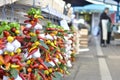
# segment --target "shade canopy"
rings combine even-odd
[[[113,0],[119,3],[120,1],[120,0]]]
[[[103,4],[114,5],[118,5],[118,3],[120,0],[84,0],[90,2],[94,4]]]
[[[116,15],[116,21],[117,23],[120,19],[120,15],[119,17],[120,8],[119,10],[120,6],[120,0],[85,0],[87,1],[95,4],[98,3],[103,4],[114,5],[112,6],[116,7],[117,10]]]
[[[110,12],[112,12],[117,11],[115,9],[117,8],[114,8],[114,7],[110,5],[100,4],[91,4],[81,7],[73,7],[75,12],[81,12],[81,11],[85,12],[83,11],[88,12],[103,12],[103,11],[107,6],[110,10]]]
[[[111,8],[111,6],[99,4],[92,4],[84,6],[84,9],[92,10],[96,10],[103,11],[107,6],[110,10],[111,11],[115,11],[115,10]]]
[[[91,3],[85,0],[63,0],[67,3],[71,3],[72,6],[84,6],[90,4],[91,4]]]
[[[117,5],[120,1],[120,0],[63,0],[67,3],[71,3],[73,7],[74,6],[84,6],[90,4],[92,4],[94,2],[99,2],[100,4],[100,2],[108,4]]]

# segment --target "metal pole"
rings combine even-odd
[[[11,0],[11,18],[11,22],[14,21],[14,5],[13,7],[14,3],[12,3],[14,1]]]
[[[33,7],[35,7],[35,0],[33,0]]]
[[[105,3],[105,0],[103,0],[103,3]]]
[[[118,1],[117,7],[117,11],[116,18],[116,22],[120,21],[119,20],[119,3]]]
[[[48,14],[48,18],[50,22],[51,13],[50,15],[51,11],[50,13],[50,9],[49,4],[47,7],[49,12]]]
[[[6,4],[6,0],[3,1],[5,1],[4,4],[3,8],[2,9],[2,19],[5,20],[6,20],[6,14],[5,10],[6,6],[5,8]]]

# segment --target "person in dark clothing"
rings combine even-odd
[[[112,27],[111,20],[110,18],[108,23],[108,25],[107,23],[108,29],[107,40],[107,44],[110,44],[111,36],[111,32],[112,28],[111,25]]]
[[[101,36],[100,35],[101,39],[100,42],[101,46],[104,46],[104,48],[107,44],[108,43],[109,45],[110,41],[110,34],[111,36],[110,31],[107,30],[111,27],[109,26],[108,28],[108,23],[111,23],[111,19],[110,18],[107,14],[109,13],[109,8],[105,8],[104,12],[102,13],[100,17],[100,21],[99,26],[100,26]]]

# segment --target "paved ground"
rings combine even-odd
[[[98,39],[94,38],[96,39],[92,39],[89,45],[89,47],[90,51],[86,52],[81,52],[81,53],[77,55],[76,62],[73,63],[73,68],[70,69],[71,74],[70,75],[65,77],[64,80],[120,80],[120,61],[119,63],[120,59],[120,45],[116,45],[114,40],[114,42],[113,42],[105,48],[102,47],[102,49],[99,45]]]

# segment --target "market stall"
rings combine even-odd
[[[20,20],[12,20],[8,18],[4,20],[2,19],[0,19],[1,20],[0,25],[0,70],[0,79],[5,80],[58,80],[62,79],[64,75],[69,74],[68,68],[70,68],[72,67],[72,63],[71,62],[75,60],[75,44],[74,35],[75,31],[73,29],[65,30],[65,28],[57,24],[55,24],[48,19],[49,20],[46,19],[42,16],[42,12],[40,8],[28,8],[28,7],[24,9],[24,5],[22,9],[24,10],[28,9],[25,13],[24,11],[20,13],[19,14],[19,10],[17,10],[16,9],[15,14],[19,16],[16,17]],[[53,16],[57,16],[60,19],[65,19],[69,20],[71,19],[62,14],[62,16],[53,14],[52,13],[48,13],[48,14],[52,14]],[[42,22],[46,20],[47,25]],[[9,12],[10,10],[8,9],[7,11]],[[17,5],[16,6],[21,6],[17,4]],[[8,13],[7,17],[9,15]],[[46,16],[49,17],[51,16]]]

